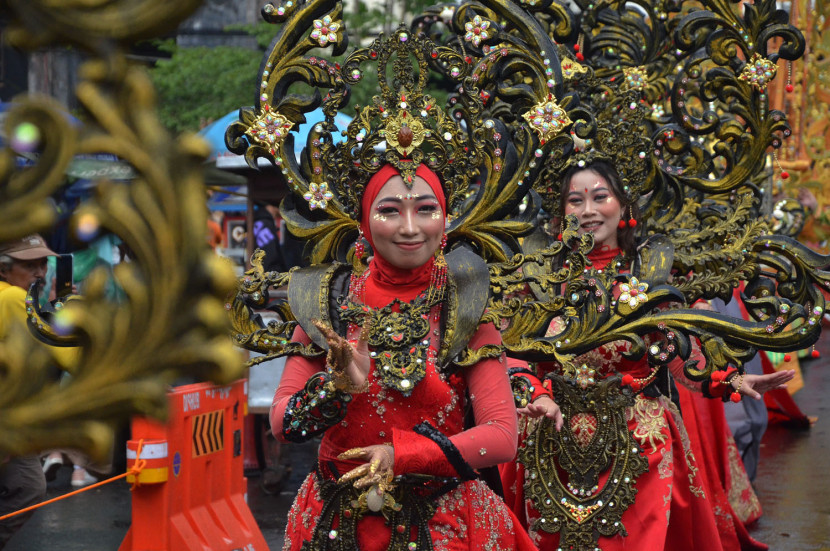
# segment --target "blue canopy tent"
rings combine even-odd
[[[204,128],[198,133],[211,144],[212,151],[208,160],[209,165],[206,178],[208,184],[223,189],[214,193],[208,205],[211,211],[246,211],[246,196],[255,201],[260,200],[276,204],[287,194],[288,190],[280,172],[267,161],[261,158],[258,162],[259,171],[251,170],[242,156],[228,151],[225,145],[225,133],[229,125],[238,120],[238,111],[232,111]],[[317,109],[306,114],[306,122],[298,126],[294,140],[295,156],[299,160],[301,152],[307,140],[310,129],[316,124],[324,120],[323,109]],[[352,119],[346,115],[336,114],[335,123],[340,130],[344,131]]]

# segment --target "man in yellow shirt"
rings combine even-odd
[[[25,299],[28,290],[33,283],[46,277],[47,256],[57,256],[46,244],[40,235],[35,234],[16,241],[0,244],[0,340],[5,339],[12,324],[25,322],[27,317]],[[34,455],[6,458],[0,458],[0,516],[13,512],[42,501],[46,493],[46,483],[39,458]],[[0,523],[0,550],[4,547],[13,534],[21,527],[32,513],[13,517]]]

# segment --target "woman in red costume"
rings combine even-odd
[[[507,464],[500,469],[508,503],[529,527],[532,540],[542,549],[675,551],[719,548],[720,538],[712,511],[712,488],[707,486],[706,466],[702,464],[673,402],[665,370],[652,368],[645,358],[634,362],[621,356],[629,346],[624,340],[609,343],[572,360],[579,370],[573,381],[591,395],[589,408],[574,407],[565,418],[557,402],[568,385],[549,378],[543,383],[536,377],[561,371],[559,364],[542,364],[537,374],[515,367],[511,369],[514,387],[524,389],[522,432],[521,462]],[[591,232],[595,242],[584,278],[604,280],[615,299],[637,306],[648,290],[633,277],[621,284],[614,276],[629,272],[637,251],[633,233],[637,212],[636,204],[624,198],[616,172],[608,163],[596,162],[566,171],[561,190],[561,213],[576,215],[579,234]],[[789,371],[770,376],[729,374],[718,384],[706,385],[711,394],[735,394],[759,398],[762,392],[782,385],[793,375]],[[555,468],[545,466],[552,458],[539,456],[537,419],[549,417],[554,453]],[[673,376],[683,384],[700,391],[702,386],[687,379],[683,373],[683,362],[677,359],[668,365]],[[539,485],[561,489],[561,499],[551,500],[544,491],[533,490]],[[553,336],[562,330],[560,319],[554,319],[548,334]],[[610,403],[622,404],[616,411]],[[630,399],[623,399],[622,387]],[[729,506],[725,499],[718,506]]]
[[[478,471],[512,459],[516,454],[517,422],[510,384],[504,373],[503,358],[485,359],[466,369],[453,369],[453,365],[436,365],[446,333],[442,320],[448,287],[454,284],[450,253],[444,261],[443,240],[447,211],[445,195],[437,175],[421,164],[408,186],[395,168],[387,164],[370,179],[362,199],[360,230],[375,252],[365,272],[353,271],[346,293],[339,297],[330,282],[324,292],[336,300],[336,318],[295,329],[294,340],[308,345],[312,330],[322,332],[329,348],[325,363],[296,356],[289,358],[270,413],[273,433],[283,441],[303,441],[322,433],[317,468],[304,482],[289,515],[284,549],[390,550],[535,549],[526,533],[499,496],[480,479]],[[501,342],[499,333],[489,323],[476,329],[466,345],[472,349]]]

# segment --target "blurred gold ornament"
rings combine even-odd
[[[206,143],[190,134],[175,138],[164,131],[157,117],[155,95],[146,71],[126,60],[126,46],[133,41],[161,35],[173,29],[196,8],[199,2],[133,1],[59,3],[38,1],[10,2],[11,38],[18,47],[73,46],[83,50],[89,60],[79,69],[82,77],[75,93],[84,112],[84,128],[74,129],[62,108],[46,98],[16,99],[6,121],[13,128],[25,123],[36,126],[40,138],[31,155],[32,165],[16,169],[11,150],[0,151],[0,214],[6,222],[0,228],[0,241],[48,229],[57,217],[47,198],[63,185],[65,168],[75,154],[114,154],[131,165],[137,176],[129,185],[99,181],[93,198],[83,203],[69,223],[79,238],[88,240],[103,232],[115,234],[130,252],[129,261],[115,266],[112,277],[102,269],[95,269],[85,282],[83,298],[66,301],[54,317],[37,309],[33,299],[30,324],[45,340],[79,347],[71,380],[61,386],[48,375],[56,362],[53,350],[37,343],[24,326],[15,326],[0,347],[0,455],[29,453],[49,448],[71,447],[85,450],[97,459],[105,459],[111,449],[113,432],[134,414],[165,418],[168,386],[181,376],[227,384],[242,375],[242,360],[229,338],[223,298],[234,289],[234,270],[204,245],[206,221],[202,164],[210,151]],[[126,297],[121,303],[107,298],[107,287],[115,283]]]

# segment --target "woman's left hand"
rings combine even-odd
[[[740,388],[735,389],[742,394],[758,400],[760,400],[765,392],[778,388],[786,388],[786,383],[795,377],[795,370],[783,370],[770,374],[758,375],[750,374],[746,374],[743,379]],[[732,380],[732,387],[735,388],[736,382],[740,379],[737,377]]]
[[[361,458],[368,462],[357,467],[342,475],[338,482],[345,482],[356,479],[354,486],[359,489],[377,484],[383,487],[389,484],[394,474],[394,448],[390,445],[374,445],[362,448],[354,448],[338,455],[338,459],[345,460]]]
[[[549,397],[541,394],[538,398],[524,408],[517,409],[518,412],[532,418],[536,418],[544,416],[553,420],[557,431],[561,430],[564,422],[560,407]]]

